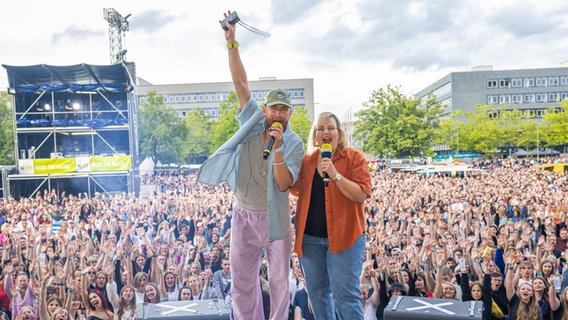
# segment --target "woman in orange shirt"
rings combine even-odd
[[[359,295],[360,291],[359,278],[362,268],[366,240],[364,235],[365,227],[365,219],[363,205],[364,201],[371,196],[371,178],[367,160],[361,152],[348,146],[347,138],[336,115],[329,112],[322,112],[316,119],[310,132],[307,146],[298,180],[292,190],[294,194],[299,196],[295,218],[296,232],[294,251],[299,254],[315,318],[320,319],[335,319],[336,312],[343,319],[363,319],[363,307]],[[326,185],[325,178],[329,180]]]

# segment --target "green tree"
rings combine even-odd
[[[439,125],[439,118],[443,110],[442,106],[431,97],[428,100],[424,107],[421,107],[419,101],[405,95],[398,88],[390,86],[373,91],[369,100],[362,104],[364,108],[356,113],[355,136],[358,140],[363,142],[362,151],[383,155],[390,151],[392,156],[417,156],[421,150],[427,155],[434,154],[431,150],[432,138],[439,131],[435,130]]]
[[[490,112],[495,109],[489,105],[477,105],[474,111],[470,111],[465,113],[466,120],[465,125],[459,127],[459,137],[460,145],[463,150],[476,151],[491,155],[495,154],[503,142],[501,137],[502,131],[498,126],[497,117],[493,117]]]
[[[304,147],[306,147],[307,140],[312,124],[308,117],[308,110],[303,108],[297,107],[295,110],[290,119],[291,125],[291,129],[301,138],[304,143]]]
[[[441,126],[443,134],[447,142],[452,149],[458,151],[462,150],[479,152],[490,155],[497,153],[499,149],[509,143],[517,145],[522,141],[516,136],[523,127],[521,122],[522,114],[514,110],[508,111],[503,107],[496,108],[491,105],[477,105],[474,110],[463,113],[459,110],[451,114],[450,119],[442,121]]]
[[[182,163],[184,159],[182,150],[186,140],[187,133],[181,118],[176,113],[172,108],[168,107],[164,104],[163,96],[155,93],[157,92],[149,92],[147,101],[139,108],[139,132],[140,154],[142,158],[151,157],[154,163],[161,162],[162,164],[177,163]]]
[[[184,145],[184,157],[188,163],[201,163],[210,155],[209,146],[209,139],[211,132],[211,124],[210,119],[203,110],[197,109],[189,112],[187,117],[184,119],[184,123],[187,133],[187,139]]]
[[[11,99],[9,95],[5,92],[0,92],[0,165],[15,165],[14,158],[15,160],[14,153],[15,152],[14,143],[13,110],[11,106]]]
[[[462,119],[463,115],[460,110],[455,110],[457,111],[452,112],[448,118],[441,120],[438,132],[435,136],[433,143],[434,145],[445,144],[457,153],[460,151],[460,130],[463,136],[464,131],[463,128],[465,124]]]
[[[212,123],[211,137],[209,144],[209,151],[214,152],[234,134],[238,130],[239,126],[238,120],[236,118],[236,113],[239,107],[237,97],[235,93],[231,92],[226,100],[220,103],[221,108],[220,113],[221,114],[217,122]]]
[[[553,146],[564,146],[564,154],[566,154],[566,146],[568,143],[568,100],[563,100],[561,103],[560,110],[556,110],[552,106],[543,119],[543,136],[546,141],[546,145]]]
[[[524,119],[519,125],[516,131],[517,134],[514,139],[514,146],[521,147],[528,151],[538,144],[537,139],[539,139],[537,132],[537,126],[539,125],[536,120],[532,119]]]
[[[532,122],[531,117],[528,111],[523,111],[515,108],[509,109],[511,105],[504,105],[496,107],[491,106],[488,114],[498,115],[493,118],[497,125],[500,139],[498,142],[500,147],[502,148],[502,152],[506,154],[508,150],[510,156],[516,147],[531,145],[530,144],[535,138],[528,134],[532,129]]]

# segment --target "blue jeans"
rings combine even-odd
[[[331,254],[329,248],[328,239],[311,236],[304,234],[302,248],[304,256],[299,258],[303,270],[309,297],[312,305],[315,320],[335,320],[337,315],[340,320],[363,320],[363,308],[360,296],[360,276],[364,258],[365,238],[363,234],[349,249],[337,253]]]

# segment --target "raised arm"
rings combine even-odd
[[[548,297],[550,305],[551,310],[554,311],[558,310],[560,306],[560,301],[558,298],[556,294],[556,290],[554,284],[554,279],[555,275],[553,274],[551,275],[550,275],[548,280],[549,282]]]
[[[373,289],[373,293],[371,296],[371,302],[374,308],[375,308],[379,305],[380,301],[380,295],[379,290],[380,290],[377,278],[374,269],[370,269],[370,278]]]
[[[505,282],[504,285],[506,290],[506,294],[508,301],[512,301],[511,300],[515,294],[515,286],[513,282],[514,282],[514,272],[515,274],[513,263],[512,265],[512,260],[509,260],[506,272]]]
[[[235,30],[236,26],[226,23],[227,30],[225,32],[225,37],[227,42],[229,61],[229,65],[235,90],[239,103],[239,108],[242,109],[250,98],[250,92],[247,75],[241,60],[235,34]],[[232,12],[228,11],[225,15],[225,17],[229,16]]]
[[[47,290],[48,282],[49,281],[45,280],[42,283],[42,285],[40,297],[40,319],[49,319],[50,317],[48,312],[47,303]],[[48,279],[47,277],[44,279]]]
[[[87,269],[83,269],[81,276],[81,285],[80,292],[84,307],[85,306],[89,306],[88,294],[87,287],[88,287],[86,275],[90,269],[91,268],[85,268]]]

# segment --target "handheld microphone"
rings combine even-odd
[[[263,153],[263,159],[266,160],[269,156],[271,153],[272,149],[275,139],[273,136],[269,136],[269,141]],[[279,122],[274,122],[272,125],[272,127],[282,127],[282,124]]]
[[[321,153],[322,159],[325,158],[331,158],[332,154],[332,146],[329,144],[322,144],[321,149]],[[324,186],[327,187],[329,183],[329,177],[327,172],[323,172],[323,178]]]

